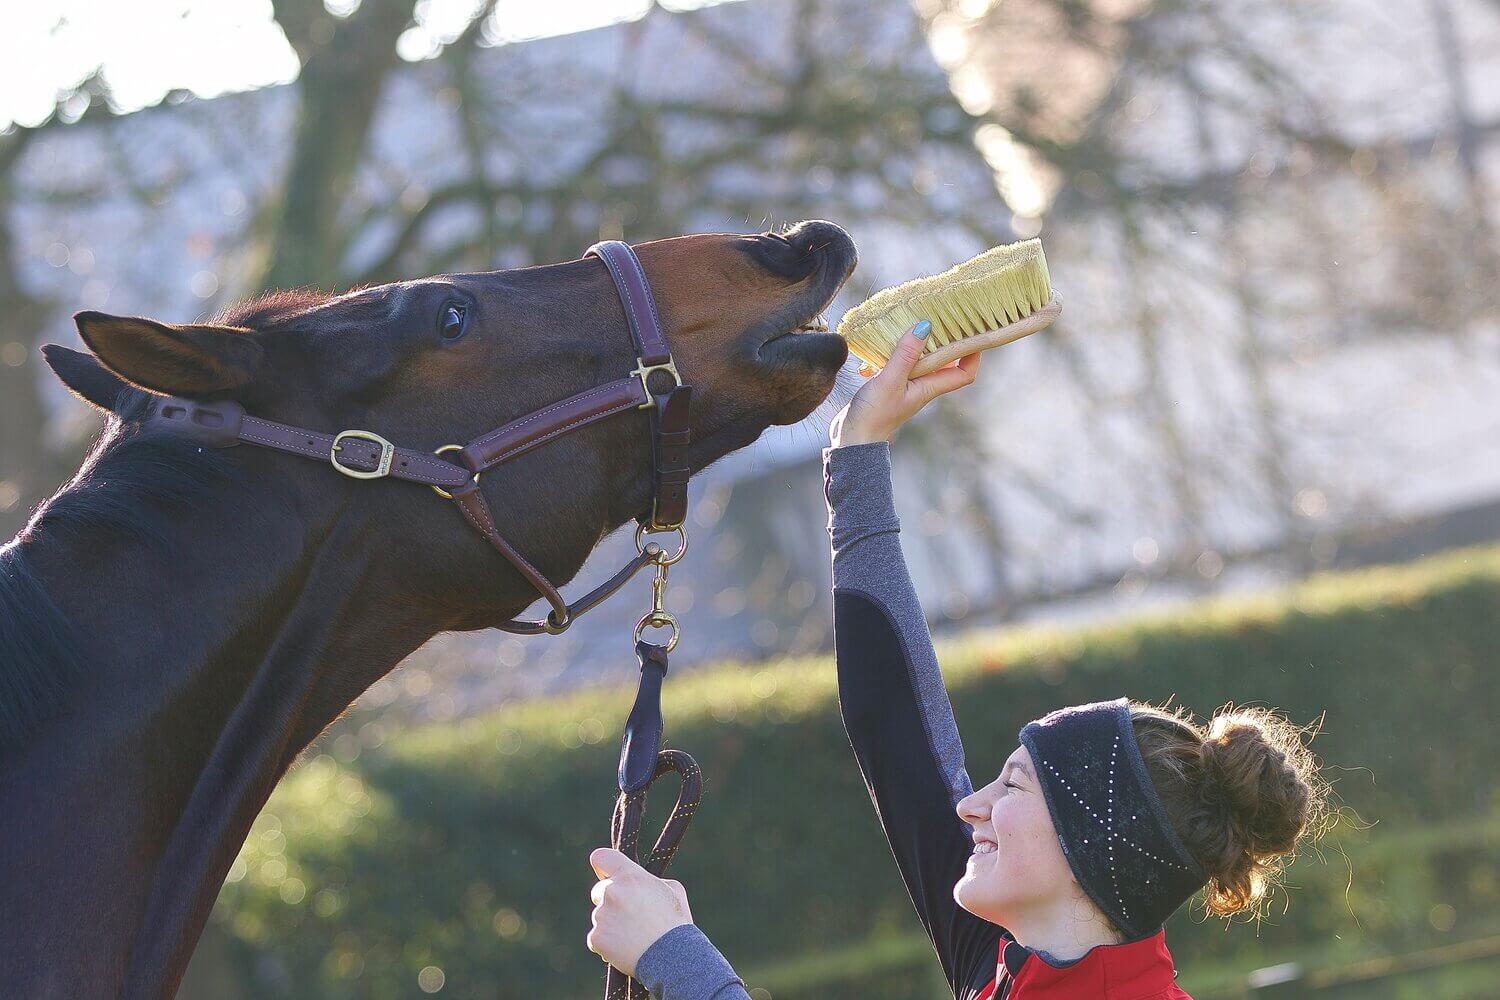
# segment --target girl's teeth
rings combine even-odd
[[[982,855],[994,853],[998,846],[988,842],[982,842],[975,845],[973,853],[976,855]]]

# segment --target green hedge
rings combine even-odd
[[[1500,645],[1500,550],[1486,547],[1406,566],[1317,578],[1283,594],[1206,602],[1162,616],[1110,627],[974,631],[938,645],[974,777],[985,781],[1014,747],[1018,725],[1054,707],[1123,694],[1158,701],[1172,698],[1203,714],[1228,701],[1276,705],[1301,722],[1327,715],[1315,747],[1330,764],[1347,820],[1290,874],[1296,890],[1261,924],[1230,927],[1181,911],[1168,929],[1186,986],[1205,991],[1230,988],[1249,968],[1296,959],[1324,965],[1500,932],[1500,807],[1492,774],[1500,749],[1490,651]],[[231,961],[249,996],[419,998],[442,978],[441,997],[577,998],[597,993],[602,965],[582,944],[589,925],[587,852],[606,840],[619,728],[631,696],[624,686],[516,706],[453,725],[424,727],[364,748],[353,734],[313,751],[283,783],[256,824],[222,894],[213,920],[232,939]],[[670,678],[664,708],[672,741],[696,754],[706,773],[705,804],[673,871],[689,888],[697,920],[752,982],[777,999],[940,997],[940,984],[861,785],[838,717],[832,661],[821,657],[725,666]]]

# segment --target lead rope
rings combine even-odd
[[[665,607],[664,601],[668,567],[682,558],[687,548],[686,533],[679,527],[683,544],[677,553],[669,555],[653,542],[640,547],[645,525],[637,529],[637,548],[656,563],[652,608],[635,626],[635,650],[641,668],[637,696],[624,728],[617,779],[619,791],[611,819],[610,844],[659,878],[666,871],[702,799],[702,771],[691,755],[679,749],[660,750],[663,727],[660,700],[662,682],[668,670],[668,653],[675,647],[680,636],[679,622]],[[677,799],[646,860],[638,859],[641,827],[651,784],[671,770],[682,780]],[[607,969],[604,1000],[651,1000],[645,986],[611,966]],[[649,627],[671,628],[671,635],[664,646],[643,640],[642,633]]]

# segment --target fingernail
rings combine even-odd
[[[914,335],[925,340],[930,333],[932,328],[930,322],[924,319],[920,321],[913,330]]]

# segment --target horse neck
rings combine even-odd
[[[91,669],[60,715],[13,759],[0,763],[0,921],[13,928],[29,927],[47,947],[48,962],[27,962],[24,944],[0,959],[0,980],[16,983],[45,976],[35,994],[86,995],[155,996],[173,990],[249,825],[292,760],[361,690],[331,681],[336,664],[358,663],[362,677],[379,677],[434,631],[391,613],[359,519],[325,503],[312,524],[281,516],[239,518],[208,513],[177,523],[164,548],[35,531],[16,544],[68,621],[78,624]],[[120,606],[100,601],[99,594],[141,594],[144,585],[151,597]],[[55,944],[75,940],[67,963]],[[103,910],[107,919],[80,919]]]

